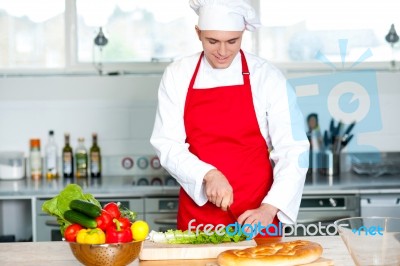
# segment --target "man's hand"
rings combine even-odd
[[[239,224],[251,224],[254,229],[254,225],[258,224],[258,222],[260,222],[262,226],[266,226],[272,223],[274,218],[279,210],[277,208],[269,204],[265,203],[263,203],[259,208],[245,211],[245,212],[238,217],[238,220]]]
[[[209,201],[219,207],[224,211],[226,211],[228,206],[230,206],[233,202],[233,190],[227,179],[221,172],[216,169],[208,171],[204,178],[205,190],[206,195]]]

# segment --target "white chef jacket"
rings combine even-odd
[[[297,217],[306,175],[308,163],[308,156],[299,156],[308,152],[309,144],[305,133],[303,116],[297,106],[294,91],[290,89],[291,96],[289,102],[286,80],[280,71],[265,60],[256,56],[245,52],[246,58],[250,73],[250,78],[253,101],[260,130],[270,150],[270,158],[273,162],[273,183],[270,190],[262,202],[271,204],[279,209],[278,218],[283,223],[295,223]],[[202,161],[188,150],[189,144],[185,143],[186,135],[184,123],[184,108],[188,87],[200,55],[199,53],[172,63],[166,68],[159,87],[158,98],[158,105],[153,132],[150,141],[160,159],[161,165],[171,174],[194,201],[200,206],[208,202],[204,190],[203,178],[208,171],[217,167]],[[243,84],[242,70],[240,53],[239,52],[229,67],[225,69],[213,69],[204,56],[195,81],[194,88],[211,88],[221,86]],[[297,132],[304,132],[304,136],[293,138],[292,133],[293,129]]]

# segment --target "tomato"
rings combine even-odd
[[[77,235],[80,230],[84,228],[81,225],[77,224],[70,224],[66,229],[64,233],[64,239],[65,237],[66,241],[75,242],[76,240]]]
[[[108,202],[110,203],[105,204],[103,208],[106,211],[113,217],[111,218],[119,218],[121,214],[119,209],[119,205],[117,203],[113,202]]]
[[[112,217],[110,213],[108,213],[105,209],[101,210],[101,215],[99,216],[95,219],[97,223],[97,228],[101,228],[104,232],[106,229],[112,222],[113,217]]]
[[[122,217],[117,218],[118,222],[119,220],[120,226],[121,228],[126,229],[124,228],[129,228],[131,226],[131,222],[128,218]]]

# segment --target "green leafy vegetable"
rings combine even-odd
[[[118,202],[117,204],[119,205],[119,209],[122,217],[124,217],[128,219],[132,222],[134,222],[135,221],[137,217],[137,213],[123,206]]]
[[[219,233],[212,231],[206,233],[202,231],[197,232],[199,233],[194,232],[177,230],[169,230],[164,233],[162,232],[151,231],[149,235],[150,240],[154,242],[165,242],[173,244],[216,244],[230,242],[237,242],[246,240],[246,235],[242,234],[237,234],[233,235],[227,234],[225,230]]]
[[[82,189],[79,185],[75,184],[69,184],[56,196],[53,198],[44,202],[42,206],[42,210],[47,213],[53,216],[57,217],[57,222],[59,223],[62,236],[65,230],[71,223],[64,219],[64,215],[65,211],[70,210],[69,206],[71,201],[76,199],[80,199],[84,200],[89,201],[97,205],[101,208],[100,203],[95,199],[93,195],[83,193]]]

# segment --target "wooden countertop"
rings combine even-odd
[[[69,246],[66,243],[60,242],[26,242],[0,243],[0,264],[3,266],[16,266],[25,265],[44,266],[51,265],[64,266],[81,265],[75,258],[70,250]],[[288,237],[284,240],[287,241],[301,239],[312,241],[319,243],[323,246],[324,250],[322,257],[328,259],[332,259],[335,266],[350,266],[354,264],[344,244],[339,236],[316,236],[314,237]],[[189,265],[194,266],[217,266],[215,259],[209,259],[205,260],[179,260],[157,261],[141,261],[137,260],[130,265],[132,266],[185,266]]]

